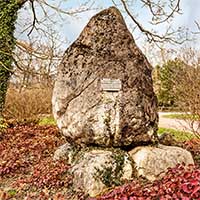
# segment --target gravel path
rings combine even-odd
[[[176,113],[168,112],[159,112],[159,127],[166,128],[170,128],[179,130],[183,131],[192,132],[191,123],[191,121],[189,120],[185,120],[175,119],[165,118],[164,115],[170,114],[174,114]],[[197,129],[199,133],[200,131],[200,126],[198,130],[198,124],[199,123],[195,122],[193,127],[194,127],[196,131]]]

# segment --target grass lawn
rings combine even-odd
[[[167,115],[163,115],[163,117],[173,119],[179,119],[188,120],[186,119],[193,120],[200,120],[200,116],[198,115],[184,114],[165,114]]]
[[[158,135],[160,135],[164,133],[169,133],[173,135],[174,139],[175,139],[180,142],[186,141],[191,139],[195,138],[195,135],[189,132],[181,131],[173,129],[165,128],[159,128],[158,133]]]
[[[43,125],[41,126],[48,125],[56,125],[56,122],[53,117],[44,117],[39,120],[39,125]]]

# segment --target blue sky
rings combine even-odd
[[[172,22],[166,23],[159,26],[152,26],[149,22],[151,18],[147,11],[141,5],[139,0],[132,0],[133,4],[130,10],[137,18],[144,27],[151,30],[152,28],[160,33],[165,32],[166,27],[172,25],[175,29],[181,26],[189,28],[190,31],[197,31],[197,28],[194,22],[195,20],[200,22],[200,0],[181,0],[181,6],[180,4],[182,14],[180,15],[177,14]],[[55,14],[54,15],[52,11],[48,11],[52,14],[51,19],[55,21],[52,25],[56,31],[60,34],[62,38],[65,38],[68,42],[64,48],[65,49],[77,38],[84,27],[88,22],[91,17],[98,12],[103,9],[113,5],[112,0],[96,0],[92,8],[99,8],[88,11],[80,14],[76,16],[63,16],[62,21],[59,16]],[[18,34],[21,30],[21,27],[25,26],[25,23],[30,24],[30,19],[31,13],[29,5],[27,5],[26,9],[22,9],[20,13],[19,21],[21,25],[16,27]],[[80,7],[80,5],[87,0],[62,0],[61,8],[65,10],[73,10]],[[142,47],[144,39],[141,33],[134,31],[133,35],[136,40],[137,44]],[[120,9],[129,28],[135,26],[129,17],[128,17],[121,7]],[[26,39],[27,31],[21,35],[17,34],[18,39]],[[197,41],[188,43],[191,47],[193,45],[200,49]],[[57,4],[61,0],[48,0],[49,3]],[[37,15],[40,17],[41,13],[37,11]],[[200,39],[200,33],[198,37]],[[116,0],[115,2],[120,1]]]
[[[181,5],[182,13],[184,14],[179,15],[177,14],[174,19],[173,22],[174,28],[181,26],[187,27],[188,28],[193,31],[197,30],[194,22],[195,20],[200,22],[200,0],[181,0]],[[75,40],[77,38],[81,31],[88,22],[89,20],[98,10],[93,10],[88,12],[87,12],[80,15],[77,18],[73,17],[69,17],[67,23],[63,24],[62,28],[61,29],[62,34],[66,36],[70,42]],[[164,30],[170,24],[168,23],[156,27],[151,26],[148,22],[149,20],[149,16],[146,12],[145,9],[142,9],[139,4],[138,1],[134,1],[137,3],[133,7],[136,8],[131,10],[133,14],[138,14],[137,19],[138,17],[139,21],[147,28],[150,29],[152,28],[160,32],[160,30]],[[113,5],[111,1],[102,0],[97,3],[97,7],[105,8],[110,6]],[[134,25],[131,20],[127,17],[125,13],[123,13],[124,16],[127,24],[132,26]],[[139,33],[132,33],[135,34],[137,38],[138,34]]]

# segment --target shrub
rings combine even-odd
[[[0,133],[5,131],[8,125],[3,118],[0,117]]]
[[[18,92],[18,90],[14,88],[9,88],[8,92],[7,93],[6,102],[4,112],[5,117],[8,119],[16,119],[21,120],[25,119],[38,118],[39,115],[44,114],[50,114],[51,112],[51,103],[52,89],[46,88],[35,88],[22,90],[21,92]]]
[[[193,140],[186,141],[183,145],[184,149],[185,148],[192,153],[194,160],[196,163],[196,164],[200,166],[200,139],[191,139]]]

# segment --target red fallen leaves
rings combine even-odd
[[[90,198],[90,200],[147,200],[180,200],[178,199],[185,200],[200,200],[200,169],[196,166],[191,165],[187,167],[179,165],[174,168],[169,169],[167,174],[160,180],[148,184],[143,186],[137,182],[133,182],[123,186],[115,188],[114,190],[97,198]]]
[[[6,132],[4,133],[3,138],[0,142],[0,177],[11,176],[18,174],[24,174],[28,173],[31,169],[30,168],[41,160],[47,157],[51,157],[57,146],[60,146],[63,142],[63,141],[56,127],[52,126],[18,126],[18,125],[12,128],[8,128]]]
[[[64,142],[57,129],[53,126],[16,126],[8,129],[0,142],[0,178],[4,179],[13,179],[13,177],[19,178],[14,185],[23,192],[17,193],[16,199],[24,199],[24,195],[29,199],[40,199],[42,200],[51,198],[55,200],[73,199],[73,194],[69,194],[70,196],[62,192],[70,185],[72,178],[67,173],[69,166],[62,162],[54,162],[51,158],[56,148]],[[145,185],[141,185],[136,180],[130,183],[114,189],[112,191],[97,198],[90,198],[90,200],[158,200],[156,199],[163,200],[200,200],[200,169],[196,166],[190,166],[186,168],[180,165],[172,169],[169,169],[167,175],[160,180]],[[195,142],[186,143],[186,147],[194,152],[194,155],[199,155],[199,143]],[[37,189],[34,194],[25,187],[25,194],[23,189],[23,185],[32,186]],[[83,194],[80,194],[77,199],[86,199]],[[4,191],[2,194],[6,194]],[[44,190],[48,188],[45,192]]]
[[[13,197],[17,199],[37,200],[52,199],[56,200],[69,199],[67,195],[63,194],[62,190],[68,187],[71,183],[72,177],[67,173],[70,166],[63,161],[56,162],[52,160],[52,156],[56,149],[65,142],[62,136],[58,131],[58,129],[54,126],[17,125],[12,128],[8,128],[1,139],[0,144],[0,182],[4,185],[9,188],[11,187],[15,193]],[[8,191],[5,191],[0,187],[0,199],[5,200],[12,198]]]
[[[28,184],[37,188],[56,188],[61,187],[65,185],[65,187],[71,183],[72,177],[68,175],[67,174],[68,170],[70,166],[61,161],[56,161],[58,162],[53,161],[51,158],[47,158],[42,161],[34,166],[32,174],[27,178],[21,179],[15,182],[14,186],[18,186],[18,187],[22,184]]]

